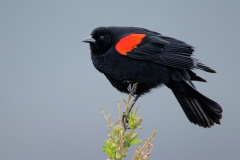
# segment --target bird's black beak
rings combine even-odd
[[[91,36],[88,37],[81,42],[91,43],[95,43],[97,41]]]

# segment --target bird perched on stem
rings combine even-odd
[[[190,122],[206,128],[214,125],[214,123],[219,124],[222,116],[222,109],[220,105],[197,91],[192,81],[197,81],[206,82],[206,80],[196,75],[192,70],[195,69],[200,69],[207,72],[215,73],[215,71],[191,56],[194,50],[192,46],[174,38],[168,37],[147,29],[134,27],[99,27],[94,29],[89,37],[82,41],[90,44],[91,56],[93,64],[97,70],[105,75],[110,82],[118,91],[135,95],[135,102],[138,97],[163,84],[167,86],[173,93],[177,99]],[[133,84],[138,84],[133,91],[132,89]]]

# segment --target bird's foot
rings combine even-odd
[[[124,112],[123,111],[122,119],[122,123],[125,130],[130,129],[131,129],[129,126],[126,113]]]
[[[133,96],[136,94],[137,90],[137,84],[139,83],[135,83],[131,81],[126,80],[125,82],[129,84],[127,88],[128,92]]]

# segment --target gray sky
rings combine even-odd
[[[239,95],[240,87],[239,59],[240,25],[240,1],[236,0],[226,1],[217,0],[209,1],[205,0],[201,1],[131,1],[127,0],[115,1],[109,1],[43,0],[39,1],[31,0],[1,0],[0,5],[0,117],[0,160],[52,160],[107,159],[101,147],[107,137],[106,122],[98,110],[101,105],[106,113],[111,113],[113,117],[117,115],[117,101],[127,97],[113,88],[104,76],[95,70],[90,59],[89,46],[81,42],[97,26],[135,26],[144,27],[184,41],[194,46],[196,50],[195,56],[203,62],[216,70],[218,74],[210,74],[200,71],[196,71],[199,75],[208,80],[208,83],[195,83],[199,91],[221,104],[224,110],[223,114],[222,125],[217,125],[210,129],[204,129],[194,125],[189,122],[171,91],[164,87],[154,90],[140,99],[137,104],[141,106],[139,114],[144,118],[143,130],[139,132],[141,138],[147,138],[155,128],[158,132],[154,142],[154,149],[151,159],[172,160],[183,160],[190,159],[199,160],[226,159],[237,160],[240,155],[240,99]]]

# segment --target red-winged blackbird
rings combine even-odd
[[[191,70],[196,69],[200,69],[211,73],[215,73],[215,71],[200,62],[195,58],[191,57],[194,50],[193,47],[184,42],[170,37],[164,36],[156,32],[142,28],[132,27],[100,27],[93,30],[90,37],[82,41],[85,42],[90,43],[91,56],[93,63],[97,70],[104,74],[113,86],[114,87],[121,92],[128,93],[133,92],[138,97],[163,84],[171,89],[184,111],[190,122],[203,127],[210,127],[214,125],[214,123],[219,124],[222,116],[222,107],[217,103],[198,92],[192,82],[193,81],[198,81],[205,82],[207,81],[197,75]],[[137,88],[133,91],[129,90],[129,85],[137,83]]]

